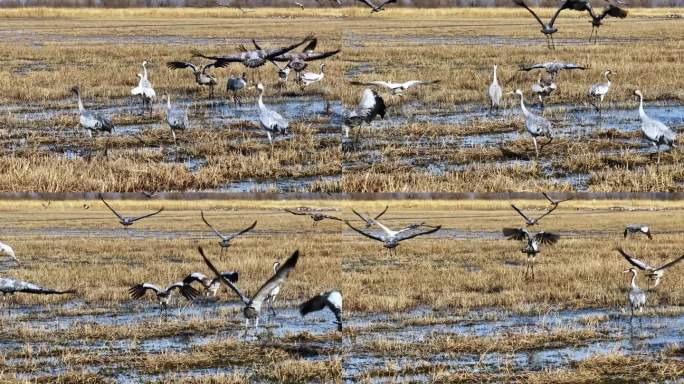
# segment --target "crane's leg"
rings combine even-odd
[[[599,29],[597,26],[594,38],[594,44],[597,44],[598,39],[598,35]]]
[[[174,145],[177,145],[177,140],[175,132],[173,128],[171,128],[171,131],[173,139]]]
[[[536,137],[533,137],[533,142],[534,144],[536,157],[539,157],[539,153],[537,140]]]

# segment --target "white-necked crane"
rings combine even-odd
[[[155,294],[160,306],[160,312],[164,312],[167,308],[170,299],[174,290],[179,290],[183,297],[184,297],[189,301],[193,301],[196,297],[201,296],[199,292],[191,286],[182,282],[176,282],[162,289],[150,283],[143,283],[135,285],[129,289],[129,293],[132,299],[138,299],[144,296],[147,291],[151,291]]]
[[[141,97],[143,110],[144,110],[146,105],[149,105],[150,109],[150,113],[152,110],[152,106],[151,102],[156,99],[156,93],[148,77],[147,67],[148,62],[143,60],[142,66],[143,70],[143,74],[137,74],[139,81],[137,86],[130,91],[132,95]]]
[[[371,239],[382,242],[384,247],[392,254],[393,250],[396,254],[396,249],[402,241],[408,240],[416,237],[430,234],[436,232],[441,229],[441,226],[432,227],[426,231],[409,233],[425,225],[421,224],[413,224],[397,231],[392,230],[388,228],[381,223],[373,219],[373,224],[378,225],[383,231],[385,235],[378,235],[367,233],[353,226],[347,221],[344,222],[352,229],[362,235]]]
[[[340,221],[344,221],[337,217],[329,215],[324,214],[320,212],[301,212],[288,209],[284,209],[284,211],[294,215],[305,216],[309,216],[313,221],[311,226],[316,226],[319,222],[326,219],[331,220]]]
[[[211,278],[207,276],[200,272],[192,272],[184,278],[182,282],[187,285],[190,285],[194,282],[200,282],[204,288],[206,292],[207,297],[215,297],[217,294],[220,287],[221,278],[217,277]],[[221,272],[221,276],[229,280],[234,283],[237,283],[239,279],[239,273],[236,271],[229,271],[227,272]]]
[[[502,88],[499,84],[497,78],[497,65],[493,65],[493,74],[492,81],[488,89],[488,95],[490,99],[490,113],[495,107],[498,111],[502,95]]]
[[[167,67],[170,69],[179,69],[190,68],[192,71],[195,78],[196,83],[201,86],[206,86],[210,87],[210,96],[213,96],[214,92],[214,88],[217,83],[217,79],[211,74],[206,71],[212,67],[215,67],[215,63],[209,63],[205,65],[198,66],[189,62],[176,61],[167,62]]]
[[[629,224],[627,225],[626,225],[623,233],[623,237],[626,238],[631,235],[641,233],[645,235],[650,239],[652,240],[652,234],[649,226],[644,224]]]
[[[642,312],[646,302],[646,296],[645,292],[641,290],[638,286],[636,282],[637,274],[637,269],[633,268],[630,268],[622,272],[625,273],[632,273],[631,284],[630,289],[628,293],[628,299],[630,306],[631,314],[630,323],[633,319],[635,311]]]
[[[631,264],[641,270],[645,272],[646,276],[654,283],[653,288],[657,287],[660,281],[663,276],[666,269],[678,263],[683,259],[684,259],[684,255],[679,257],[660,266],[656,267],[650,265],[625,253],[623,249],[619,248],[616,250]]]
[[[73,86],[70,91],[75,94],[77,98],[80,117],[79,120],[80,126],[84,128],[91,137],[93,132],[106,132],[111,134],[114,129],[114,125],[108,117],[101,113],[92,111],[85,109],[81,97],[80,87],[76,86]]]
[[[528,231],[524,228],[504,228],[502,232],[507,239],[522,241],[526,245],[521,251],[527,255],[527,267],[525,273],[525,277],[530,277],[534,280],[534,265],[536,261],[536,257],[540,250],[540,245],[544,244],[553,245],[560,239],[560,235],[543,231],[533,234]]]
[[[353,213],[357,216],[363,221],[365,222],[366,226],[366,228],[370,228],[375,222],[377,220],[384,215],[387,211],[389,206],[388,205],[384,208],[385,209],[371,219],[363,216],[359,213],[353,209],[352,210]]]
[[[635,90],[634,94],[638,96],[640,101],[639,108],[639,114],[641,121],[641,130],[642,134],[652,145],[656,147],[657,155],[657,163],[660,164],[660,146],[663,145],[674,147],[676,140],[676,134],[671,129],[661,122],[648,116],[643,109],[643,95],[639,90]]]
[[[280,287],[281,286],[277,285],[268,293],[266,300],[267,303],[270,311],[273,316],[277,316],[273,305],[277,297],[280,292]],[[275,261],[272,266],[274,274],[277,274],[278,270],[281,266],[280,262],[276,261]]]
[[[536,218],[531,218],[524,213],[517,207],[513,204],[511,204],[511,207],[524,219],[527,226],[532,226],[537,225],[540,220],[554,211],[557,207],[557,205],[554,205],[544,213],[540,216]]]
[[[323,292],[313,297],[300,305],[299,310],[302,317],[306,316],[307,314],[328,308],[333,313],[335,317],[338,331],[342,332],[342,295],[340,291],[334,290],[332,291]]]
[[[235,238],[239,236],[252,230],[256,225],[258,221],[255,221],[249,226],[237,232],[225,235],[220,232],[209,223],[205,218],[201,210],[201,217],[203,221],[220,239],[218,243],[221,249],[221,254],[229,248],[231,244],[230,242]]]
[[[588,93],[589,98],[592,105],[599,113],[599,119],[602,114],[602,104],[605,97],[609,91],[611,86],[611,76],[614,75],[614,72],[610,70],[606,70],[603,72],[604,82],[596,83],[591,86]]]
[[[104,198],[100,195],[101,200],[109,210],[115,214],[118,219],[120,224],[126,228],[131,225],[135,222],[145,218],[153,216],[163,211],[163,207],[158,210],[158,211],[148,214],[136,217],[126,217],[120,214],[104,200]]]
[[[12,247],[4,243],[0,242],[0,254],[2,254],[6,255],[10,257],[17,263],[19,263],[19,259],[17,258],[15,253]]]
[[[264,302],[270,293],[274,288],[279,287],[285,282],[291,271],[293,271],[297,263],[299,256],[299,251],[297,250],[292,254],[280,268],[278,268],[274,275],[267,280],[250,299],[244,294],[229,280],[221,276],[220,273],[206,256],[201,246],[197,248],[208,267],[230,288],[239,296],[244,305],[243,314],[246,319],[246,325],[249,326],[250,320],[253,321],[254,327],[258,327],[259,317]]]

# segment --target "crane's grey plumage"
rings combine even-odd
[[[186,130],[189,126],[189,122],[186,109],[176,106],[172,106],[169,95],[165,95],[164,97],[167,103],[166,106],[166,121],[172,133],[174,144],[176,141],[176,130]]]
[[[3,297],[8,294],[11,295],[15,293],[42,294],[47,295],[51,295],[72,294],[76,292],[75,290],[58,290],[47,288],[25,281],[8,278],[4,278],[0,277],[0,292],[3,293]]]
[[[236,293],[244,305],[243,313],[249,326],[249,320],[253,320],[255,328],[258,326],[259,317],[263,303],[274,288],[279,287],[285,282],[290,273],[296,266],[299,256],[299,250],[295,251],[280,268],[278,268],[276,273],[264,283],[254,295],[250,298],[245,295],[229,280],[221,276],[219,271],[216,268],[206,256],[202,248],[199,246],[198,250],[208,267],[215,273],[217,277],[221,277],[221,281],[223,282]]]
[[[259,116],[260,125],[267,133],[269,141],[272,148],[272,134],[279,134],[286,135],[289,122],[277,112],[265,106],[263,102],[264,87],[260,82],[257,86],[257,88],[260,92],[258,100]]]
[[[531,86],[532,93],[538,97],[541,107],[544,108],[544,101],[546,97],[550,96],[553,92],[557,90],[557,86],[554,79],[554,75],[544,74],[540,73],[538,77],[538,81]]]
[[[640,101],[639,108],[639,114],[641,121],[641,131],[643,136],[656,147],[657,155],[657,163],[660,163],[660,145],[666,145],[670,147],[675,147],[676,135],[671,129],[661,122],[648,116],[643,109],[643,95],[639,90],[635,90],[634,94],[638,96]]]
[[[574,9],[573,5],[576,0],[568,0],[564,1],[561,5],[556,11],[551,18],[548,23],[544,23],[538,15],[526,4],[524,0],[513,0],[515,4],[524,8],[528,10],[541,26],[542,27],[541,31],[545,36],[547,40],[547,47],[550,49],[555,49],[555,42],[553,38],[553,34],[559,30],[554,26],[554,25],[557,18],[562,10],[567,9]]]
[[[213,227],[205,218],[201,210],[201,217],[203,221],[220,239],[218,243],[221,248],[221,252],[223,252],[229,248],[231,244],[230,242],[235,238],[239,236],[252,230],[256,225],[258,221],[255,221],[249,226],[237,232],[226,235],[223,234]]]
[[[502,95],[502,89],[498,82],[497,77],[497,65],[493,65],[493,75],[491,84],[489,85],[488,92],[491,104],[490,105],[490,111],[496,108],[498,111]]]
[[[591,86],[588,93],[592,104],[596,109],[600,115],[602,111],[602,103],[605,97],[609,91],[611,86],[611,77],[614,73],[610,70],[605,70],[603,73],[604,82],[596,83]]]
[[[337,217],[324,214],[320,212],[301,212],[288,209],[284,209],[284,211],[290,213],[294,215],[305,216],[309,216],[313,221],[312,226],[316,226],[319,222],[325,219],[340,221],[344,221]]]
[[[17,257],[16,256],[15,252],[12,247],[4,243],[0,242],[0,254],[3,254],[8,256],[12,258],[15,262],[19,263],[19,261]]]
[[[366,225],[366,229],[372,227],[375,222],[387,212],[389,206],[388,205],[384,208],[385,209],[371,219],[363,216],[356,211],[356,210],[352,209],[352,212],[357,216],[363,221],[364,221]]]
[[[519,68],[520,71],[530,71],[536,69],[543,69],[547,72],[551,74],[556,74],[563,70],[585,70],[589,67],[571,63],[560,62],[554,59],[554,61],[529,65],[522,64]]]
[[[517,207],[513,204],[511,204],[511,207],[524,219],[527,226],[532,226],[537,225],[540,220],[551,213],[557,208],[557,204],[554,205],[544,213],[540,216],[536,218],[530,218]]]
[[[104,198],[100,195],[100,199],[110,211],[114,213],[118,219],[120,224],[126,228],[131,225],[135,222],[145,218],[153,216],[163,211],[165,209],[162,207],[157,211],[144,215],[136,217],[126,217],[120,214],[104,200]]]
[[[642,312],[646,302],[646,294],[638,287],[636,282],[637,274],[637,270],[634,268],[629,268],[622,273],[630,273],[632,274],[630,291],[628,293],[628,300],[630,305],[631,315],[630,321],[634,316],[634,312],[637,311]]]
[[[340,52],[340,48],[332,51],[318,52],[315,51],[317,44],[317,39],[313,38],[308,43],[301,52],[289,51],[272,59],[273,62],[283,62],[287,63],[284,69],[288,69],[287,73],[289,73],[289,69],[294,70],[298,74],[308,67],[308,62],[325,59],[335,55]],[[258,49],[258,45],[254,46]]]
[[[625,226],[623,237],[626,238],[630,235],[637,233],[641,233],[645,235],[650,239],[652,240],[652,234],[648,225],[642,224],[629,224]]]
[[[183,279],[183,284],[190,285],[194,282],[199,282],[204,288],[208,297],[215,297],[217,294],[220,287],[221,278],[217,277],[211,278],[207,276],[200,272],[192,272]],[[231,271],[227,272],[222,272],[220,275],[234,283],[237,283],[239,279],[239,273],[236,271]]]
[[[369,0],[356,0],[364,4],[370,8],[371,8],[371,13],[374,13],[379,12],[384,10],[384,6],[388,4],[397,3],[397,0],[383,0],[380,4],[376,5]]]
[[[249,68],[257,68],[281,55],[294,49],[313,39],[313,36],[308,36],[301,41],[288,46],[276,48],[261,48],[253,39],[252,41],[257,50],[249,50],[243,45],[239,46],[240,52],[235,54],[220,56],[213,56],[205,55],[197,51],[193,51],[193,56],[213,60],[216,67],[225,67],[232,63],[240,63]]]
[[[654,288],[657,287],[660,281],[663,276],[666,269],[680,262],[684,257],[683,255],[673,260],[658,267],[655,267],[648,264],[625,253],[622,248],[617,248],[618,252],[631,264],[641,270],[645,272],[647,277],[654,283]]]
[[[540,247],[542,244],[551,245],[555,244],[560,239],[560,235],[542,231],[535,234],[530,233],[526,228],[502,228],[503,235],[508,239],[521,241],[526,245],[520,250],[527,255],[527,267],[525,273],[525,277],[529,276],[534,280],[534,265],[536,261],[536,257],[539,253],[541,249]]]
[[[436,84],[440,82],[439,80],[426,81],[420,80],[410,80],[402,83],[398,83],[383,81],[376,81],[366,82],[352,81],[349,83],[356,85],[374,86],[388,89],[394,95],[402,96],[407,89],[420,85],[427,85]]]
[[[232,92],[233,96],[234,104],[242,106],[241,99],[238,95],[238,92],[246,88],[247,84],[246,73],[243,72],[242,77],[236,77],[231,73],[230,77],[227,82],[227,91]]]
[[[138,74],[139,81],[137,86],[130,91],[132,95],[140,96],[142,100],[143,108],[149,104],[151,108],[151,102],[156,99],[156,93],[151,83],[148,78],[147,61],[143,61],[142,66],[143,70],[143,74]]]
[[[363,123],[370,123],[377,115],[384,119],[386,112],[386,106],[384,101],[375,90],[368,88],[363,91],[363,93],[359,105],[353,110],[346,112],[344,122],[345,136],[349,137],[349,128],[361,125]]]
[[[313,297],[300,305],[299,310],[302,317],[303,317],[312,312],[319,311],[328,308],[334,315],[336,319],[335,323],[338,325],[337,330],[341,332],[342,330],[342,295],[340,291],[334,290],[332,291],[323,292]]]
[[[372,223],[376,225],[382,229],[384,233],[383,235],[376,235],[365,232],[353,226],[347,221],[344,222],[352,229],[362,235],[371,239],[382,242],[384,247],[391,253],[396,251],[396,249],[402,241],[408,240],[416,237],[430,234],[436,232],[441,229],[441,226],[432,227],[428,230],[410,233],[423,225],[414,224],[397,231],[392,230],[376,220],[372,220]]]
[[[135,285],[129,289],[129,293],[133,299],[138,299],[144,296],[147,291],[151,291],[155,293],[157,299],[160,306],[160,310],[162,311],[166,310],[170,299],[174,290],[179,290],[184,298],[191,301],[200,295],[198,291],[189,285],[182,282],[176,282],[162,289],[150,283],[143,283]]]
[[[196,83],[201,86],[206,86],[210,87],[210,95],[214,96],[213,95],[215,87],[217,83],[217,79],[211,74],[206,71],[214,66],[215,68],[215,63],[209,63],[205,65],[197,66],[189,62],[176,61],[172,61],[167,63],[167,67],[171,69],[182,69],[187,68],[191,69],[195,78]]]
[[[525,127],[532,137],[534,144],[536,156],[539,157],[539,152],[537,140],[537,137],[546,137],[550,140],[547,144],[552,141],[551,132],[551,123],[546,119],[531,112],[525,107],[523,94],[521,90],[517,89],[514,93],[520,96],[520,101],[521,109],[525,122]]]
[[[592,19],[592,32],[590,36],[589,41],[591,42],[592,37],[594,37],[594,43],[597,43],[598,36],[598,32],[600,27],[603,23],[603,19],[608,16],[619,18],[624,18],[628,16],[628,11],[610,3],[598,14],[595,13],[588,0],[586,0],[586,3],[589,4],[588,10]],[[625,3],[617,1],[619,3]]]
[[[82,103],[80,87],[76,86],[71,88],[71,92],[77,96],[79,112],[80,116],[79,123],[88,133],[91,137],[93,132],[105,132],[112,133],[114,129],[114,125],[108,117],[101,113],[87,110]]]

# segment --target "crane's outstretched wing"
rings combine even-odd
[[[529,232],[526,230],[522,228],[503,228],[502,232],[504,236],[505,237],[509,239],[518,240],[522,241],[523,240],[528,240],[529,238]]]
[[[324,59],[332,56],[342,51],[339,49],[336,50],[323,52],[306,52],[306,55],[304,55],[303,60],[308,62],[309,61],[314,61]]]
[[[147,291],[150,290],[154,291],[157,295],[163,291],[155,285],[148,283],[144,283],[142,284],[138,284],[134,286],[129,289],[129,293],[133,299],[138,299],[144,296]]]
[[[49,288],[42,287],[35,284],[24,281],[11,279],[7,278],[0,278],[0,292],[14,292],[36,294],[43,294],[47,295],[52,294],[70,294],[75,293],[75,290],[66,290],[62,291],[56,290]]]
[[[555,200],[550,197],[546,192],[542,192],[542,195],[553,205],[557,205],[563,202],[565,202],[573,199],[574,197],[572,196],[568,198],[564,199]]]
[[[426,231],[420,232],[418,232],[398,238],[399,241],[402,241],[417,237],[418,236],[427,235],[435,232],[441,229],[441,226],[436,226]]]
[[[285,211],[292,214],[297,215],[310,216],[310,213],[306,212],[301,212],[295,211],[285,208],[284,211]]]
[[[364,217],[359,213],[353,209],[352,208],[352,212],[357,216],[363,221],[370,225],[371,224],[370,220]]]
[[[229,279],[225,278],[211,262],[206,256],[204,252],[202,247],[200,246],[198,250],[200,254],[203,258],[208,267],[213,271],[217,278],[219,278],[240,297],[241,301],[246,305],[248,305],[250,301]]]
[[[356,0],[366,5],[372,9],[376,9],[376,6],[368,0]]]
[[[250,226],[230,236],[231,239],[241,235],[250,231],[257,225],[257,221],[254,221]]]
[[[201,211],[201,217],[203,221],[219,238],[223,239],[224,237],[221,233],[210,224],[205,218],[203,214],[203,211]]]
[[[164,210],[164,208],[163,207],[158,210],[159,211],[154,212],[144,215],[137,217],[135,217],[131,218],[132,223],[133,222],[149,217],[153,216],[158,214]]]
[[[405,88],[409,88],[418,85],[425,85],[436,84],[440,82],[440,80],[422,81],[424,80],[409,80],[411,81],[407,81],[401,85]]]
[[[684,259],[684,255],[683,255],[678,258],[663,265],[655,269],[655,271],[663,270],[668,268],[673,265],[677,264],[679,262],[683,259]]]
[[[200,292],[194,288],[182,282],[176,282],[166,287],[165,291],[170,292],[176,289],[180,291],[183,297],[190,301],[194,300],[196,297],[200,296]]]
[[[318,39],[314,38],[309,41],[309,43],[304,47],[305,48],[301,51],[307,53],[309,52],[313,52],[316,48],[317,44],[317,40]]]
[[[519,209],[513,204],[511,204],[511,206],[518,214],[524,218],[526,222],[531,222],[532,220]]]
[[[167,62],[167,67],[170,69],[179,69],[190,68],[194,71],[192,72],[197,72],[200,70],[194,64],[186,62],[176,61],[170,61],[172,62]]]
[[[274,275],[262,285],[250,301],[255,307],[259,307],[263,301],[274,289],[282,284],[287,278],[289,274],[296,266],[299,256],[299,250],[295,250],[293,254],[286,260],[284,264],[279,267]]]
[[[108,209],[114,213],[120,220],[123,220],[123,217],[106,202],[102,196],[101,194],[100,196],[99,196],[102,202],[106,205]]]
[[[617,250],[629,263],[638,268],[642,270],[654,270],[654,268],[644,262],[629,255],[622,250],[624,249],[618,248]]]
[[[378,219],[386,213],[389,207],[387,204],[386,207],[385,206],[384,210],[374,217],[374,220],[377,220]]]
[[[560,235],[543,231],[538,233],[534,236],[535,240],[541,244],[547,244],[552,245],[556,243],[560,238]]]
[[[183,280],[182,282],[187,285],[189,285],[193,283],[194,282],[199,282],[206,288],[210,287],[209,286],[210,280],[207,276],[200,272],[192,272],[186,276]]]
[[[516,5],[523,7],[529,11],[539,23],[542,27],[545,27],[545,24],[543,22],[535,12],[531,10],[527,4],[522,0],[513,0]]]
[[[385,1],[381,3],[378,5],[378,9],[383,9],[384,6],[388,4],[395,3],[398,1],[396,0],[385,0]]]
[[[553,26],[555,22],[561,11],[562,11],[565,9],[569,9],[569,7],[567,7],[568,2],[566,1],[558,8],[552,17],[549,22],[549,27],[553,28]]]
[[[370,234],[367,233],[361,230],[356,228],[353,226],[347,221],[344,222],[350,227],[350,228],[359,233],[367,237],[384,243],[385,239],[381,238],[381,237]]]
[[[554,211],[557,207],[557,205],[554,205],[543,214],[537,218],[536,217],[536,221],[538,221],[542,219],[544,217],[548,215]]]
[[[602,12],[597,18],[601,20],[607,16],[615,17],[619,18],[623,18],[627,17],[628,13],[628,11],[616,6],[610,4],[605,8],[604,8]]]
[[[334,220],[339,221],[344,221],[343,219],[333,216],[323,214],[322,217],[326,219]]]
[[[373,219],[372,223],[375,224],[383,230],[386,234],[390,236],[397,233],[395,231],[391,230],[387,227],[378,221],[374,220]]]

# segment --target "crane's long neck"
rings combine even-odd
[[[263,98],[264,90],[262,89],[260,89],[259,99],[258,100],[258,104],[260,109],[264,109],[265,107],[263,103]]]
[[[498,67],[494,66],[493,73],[493,84],[498,84],[497,77],[497,68]]]
[[[83,112],[85,110],[83,105],[80,93],[80,91],[75,94],[77,94],[77,98],[78,102],[79,111]]]
[[[642,119],[648,118],[647,117],[643,108],[643,97],[640,93],[639,97],[640,99],[639,110],[639,114]]]
[[[171,109],[170,96],[165,97],[167,98],[167,109],[169,110]]]
[[[637,282],[636,284],[636,279],[637,275],[636,272],[632,272],[631,287],[633,289],[638,289]]]
[[[524,115],[527,116],[528,114],[529,113],[524,104],[524,97],[521,93],[520,97],[520,101],[521,109]]]
[[[142,65],[143,69],[143,78],[146,79],[147,79],[148,75],[146,68],[146,64],[144,64]]]

